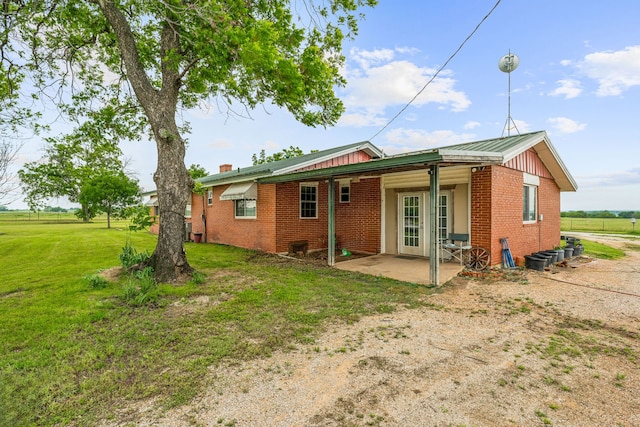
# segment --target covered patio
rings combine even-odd
[[[433,282],[430,279],[430,273],[431,269],[430,260],[426,258],[402,255],[384,254],[374,255],[335,263],[334,267],[341,270],[358,272],[378,276],[383,276],[402,281],[424,285],[429,285]],[[456,276],[463,270],[464,266],[455,262],[443,262],[439,264],[439,283],[444,284]]]

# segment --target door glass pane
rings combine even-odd
[[[440,205],[438,211],[439,211],[438,226],[438,235],[441,240],[447,239],[448,233],[448,195],[440,195]]]
[[[419,230],[420,226],[419,207],[419,196],[403,196],[404,216],[404,245],[411,247],[420,247],[420,234]]]

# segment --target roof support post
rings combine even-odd
[[[437,164],[429,167],[428,171],[430,178],[429,203],[429,230],[430,236],[429,251],[430,263],[429,283],[435,286],[439,286],[439,272],[440,268],[439,261],[439,217],[438,213],[439,199],[439,167]]]
[[[336,245],[335,224],[335,181],[334,177],[330,177],[328,181],[328,240],[327,238],[328,246],[328,251],[327,258],[329,266],[335,266],[335,249]]]

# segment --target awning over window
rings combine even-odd
[[[257,199],[257,183],[253,182],[245,182],[243,183],[238,183],[230,185],[220,196],[220,200],[224,200]]]
[[[150,206],[148,207],[154,206],[158,206],[158,199],[156,198],[152,198],[146,202],[145,205],[146,206]]]

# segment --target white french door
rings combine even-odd
[[[426,244],[426,235],[424,227],[425,219],[424,192],[416,193],[403,193],[399,194],[398,207],[399,205],[399,239],[398,250],[400,254],[424,256]]]
[[[410,193],[400,193],[398,199],[399,217],[398,226],[398,253],[408,255],[427,256],[430,242],[429,223],[429,214],[427,205],[428,197],[428,193],[424,192],[412,192]],[[438,209],[438,240],[446,240],[451,231],[450,202],[450,192],[441,192]]]

